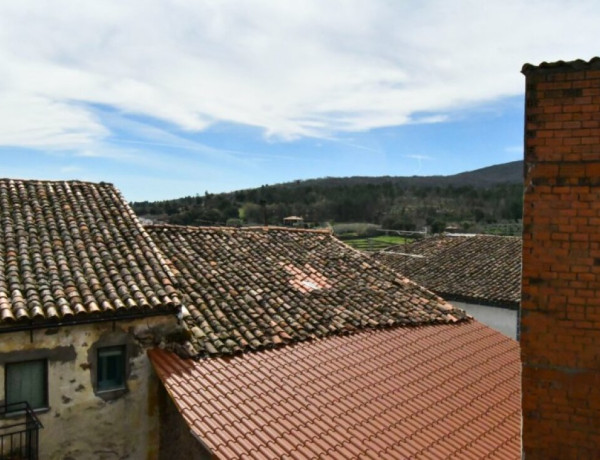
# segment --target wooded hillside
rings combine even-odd
[[[365,222],[379,224],[385,228],[410,230],[419,229],[427,225],[436,232],[450,224],[465,231],[485,224],[514,222],[522,218],[522,161],[517,161],[450,176],[376,177],[322,178],[270,185],[227,193],[191,196],[165,201],[132,203],[134,210],[141,216],[174,224],[197,225],[219,225],[262,224],[265,220],[272,225],[281,225],[284,217],[293,215],[303,217],[306,222],[317,224],[327,222]]]

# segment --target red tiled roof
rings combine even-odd
[[[97,184],[75,181],[44,181],[0,179],[0,324],[5,325],[16,320],[63,320],[137,312],[171,311],[181,303],[171,281],[173,277],[155,246],[117,189],[110,184]]]
[[[482,458],[517,459],[521,458],[520,437],[520,365],[518,343],[475,321],[456,324],[367,330],[344,336],[334,336],[299,343],[276,349],[246,353],[232,357],[218,357],[195,361],[182,359],[173,353],[156,349],[148,352],[154,368],[192,431],[218,458],[229,459],[246,456],[257,459],[302,458],[447,458],[478,459]]]
[[[374,258],[388,265],[398,272],[448,300],[459,300],[485,304],[518,307],[520,300],[521,270],[521,251],[522,241],[520,237],[485,235],[461,236],[442,235],[423,239],[405,245],[401,245],[373,254]]]
[[[173,265],[183,296],[184,303],[190,314],[187,320],[192,336],[195,354],[202,356],[234,353],[271,347],[293,342],[371,327],[449,323],[467,319],[466,314],[382,264],[340,242],[329,233],[285,228],[243,228],[148,226],[147,230]]]

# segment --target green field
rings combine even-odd
[[[359,238],[343,239],[344,243],[348,244],[357,249],[365,251],[376,251],[385,249],[388,247],[401,244],[405,244],[412,241],[412,239],[399,236],[390,236],[382,235],[380,236],[365,238]]]

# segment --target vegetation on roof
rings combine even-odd
[[[362,253],[347,246],[326,232],[277,228],[180,227],[168,226],[147,226],[148,231],[172,264],[189,315],[186,321],[192,333],[192,348],[178,351],[198,356],[230,354],[273,347],[278,345],[331,335],[348,333],[362,329],[399,325],[409,326],[458,322],[469,318],[462,310],[456,309],[437,296]]]

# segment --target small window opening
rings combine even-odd
[[[115,346],[111,347],[98,348],[97,367],[97,391],[108,391],[112,390],[125,389],[125,346]]]

